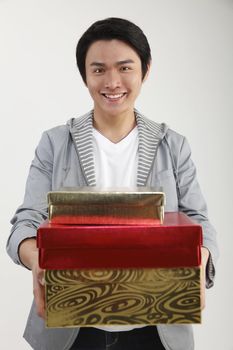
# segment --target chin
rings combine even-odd
[[[113,116],[116,116],[123,113],[125,113],[129,110],[126,108],[112,108],[110,109],[106,109],[105,112],[106,113]]]

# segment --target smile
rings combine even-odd
[[[126,94],[126,93],[111,94],[107,94],[103,93],[102,95],[110,101],[117,101],[124,97]]]

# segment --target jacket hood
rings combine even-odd
[[[143,125],[143,127],[148,129],[156,138],[163,139],[167,132],[169,128],[167,124],[163,123],[158,123],[150,119],[149,119],[142,114],[136,109],[134,109],[137,124],[139,128]],[[72,133],[78,129],[81,129],[86,123],[90,122],[90,118],[93,118],[93,110],[92,110],[87,113],[79,117],[75,118],[70,118],[67,122],[67,126],[68,126],[71,133]]]

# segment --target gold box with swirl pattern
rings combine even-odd
[[[46,270],[45,274],[46,288],[46,317],[47,327],[76,327],[118,325],[145,325],[168,324],[193,324],[201,322],[200,298],[200,267],[193,267],[191,268],[173,268],[143,269],[106,269],[60,270]]]

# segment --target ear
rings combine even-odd
[[[147,79],[150,72],[151,66],[151,62],[150,62],[147,67],[147,71],[144,77],[142,82],[144,83]]]

